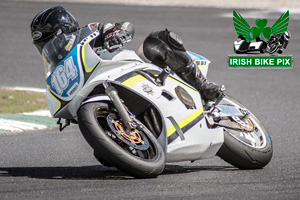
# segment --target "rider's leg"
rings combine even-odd
[[[206,77],[202,75],[202,74],[199,68],[196,64],[193,63],[189,65],[188,66],[186,70],[180,74],[181,79],[182,78],[187,82],[195,87],[200,93],[204,100],[209,100],[214,101],[219,98],[222,93],[223,95],[223,93],[225,89],[224,85],[220,86],[212,82],[207,81]]]
[[[145,40],[139,52],[139,56],[146,58],[153,63],[161,67],[169,66],[173,71],[187,82],[193,86],[201,93],[202,97],[206,100],[215,100],[222,94],[224,90],[224,86],[218,86],[217,84],[208,82],[206,78],[202,74],[198,67],[187,53],[179,36],[173,32],[166,30],[163,31],[157,31],[150,34]]]

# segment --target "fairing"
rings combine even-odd
[[[72,100],[81,89],[93,70],[100,63],[100,59],[89,44],[95,37],[99,35],[98,31],[93,32],[89,27],[87,27],[71,34],[60,34],[45,45],[42,55],[44,63],[46,76],[47,88],[47,95],[48,105],[52,116],[55,116],[58,111]]]

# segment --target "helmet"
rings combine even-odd
[[[289,31],[285,31],[284,34],[284,38],[287,42],[290,38],[291,36],[291,34]]]
[[[79,25],[75,18],[67,11],[61,6],[56,6],[49,8],[37,14],[34,18],[32,22],[30,27],[31,29],[31,34],[33,41],[33,42],[40,54],[41,54],[42,50],[46,43],[50,40],[56,35],[63,33],[71,33],[78,30],[79,29]]]

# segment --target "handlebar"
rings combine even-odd
[[[130,42],[132,40],[132,36],[128,36],[124,35],[125,36],[120,37],[121,43],[113,45],[114,46],[110,46],[107,48],[102,48],[105,46],[101,47],[101,52],[100,50],[99,54],[98,53],[98,51],[96,51],[98,55],[105,52],[104,50],[103,52],[104,49],[110,52],[113,52],[114,51],[122,48],[124,44]]]

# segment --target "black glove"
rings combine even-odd
[[[110,33],[109,33],[105,36],[104,41],[104,47],[110,52],[112,52],[116,50],[121,48],[122,47],[124,43],[123,34],[119,31],[115,31]]]

